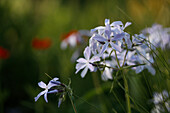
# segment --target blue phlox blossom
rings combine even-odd
[[[135,56],[136,51],[128,51],[127,56],[126,54],[125,64],[130,65],[128,66],[135,65],[136,65],[136,59],[137,61],[136,54]],[[136,67],[131,68],[134,69],[136,69]],[[125,54],[124,53],[124,55],[125,55]]]
[[[143,34],[139,34],[138,36],[138,34],[134,34],[134,36],[132,36],[132,41],[134,45],[134,46],[138,46],[144,44],[144,39],[146,39],[146,38]]]
[[[48,93],[57,93],[59,91],[55,89],[54,90],[50,90],[52,87],[54,87],[54,86],[59,86],[58,85],[51,82],[51,81],[57,81],[57,83],[61,83],[58,81],[59,80],[59,78],[54,78],[54,79],[50,80],[50,82],[48,83],[48,85],[45,84],[43,81],[39,82],[38,85],[39,85],[39,87],[41,87],[42,88],[45,89],[44,91],[41,92],[37,95],[37,97],[34,98],[36,102],[39,99],[40,96],[44,95],[44,98],[47,103],[49,101],[47,100],[47,95]],[[50,90],[50,91],[49,90]]]
[[[131,22],[127,22],[124,27],[123,23],[120,21],[116,21],[112,23],[111,22],[110,26],[120,28],[118,29],[123,30],[127,27],[132,24]]]
[[[98,40],[93,39],[93,35],[89,40],[89,46],[91,50],[92,54],[97,55],[100,53],[102,45],[97,41]]]
[[[76,70],[77,68],[76,73],[78,73],[81,69],[85,68],[84,69],[81,74],[81,77],[84,78],[88,70],[88,68],[91,72],[95,70],[95,67],[91,64],[98,61],[100,61],[100,58],[98,56],[94,56],[91,58],[90,59],[91,55],[91,52],[90,47],[87,46],[84,51],[84,57],[86,58],[80,58],[76,61],[78,62],[76,65]]]
[[[103,53],[105,51],[109,44],[114,48],[112,49],[115,49],[119,51],[121,50],[121,48],[117,46],[115,46],[117,45],[112,42],[115,41],[122,39],[124,35],[124,33],[118,33],[120,34],[116,33],[118,34],[115,33],[114,35],[113,28],[112,29],[110,25],[110,21],[109,19],[105,19],[105,27],[101,27],[101,26],[91,30],[93,34],[94,33],[96,35],[93,35],[93,39],[94,39],[102,43],[104,43],[102,48],[102,52],[100,53]],[[93,32],[97,31],[97,33],[95,33]]]
[[[109,45],[114,49],[115,49],[115,50],[120,52],[122,49],[120,48],[122,47],[117,44],[119,43],[114,43],[114,41],[113,43],[114,39],[109,37],[105,37],[101,35],[96,34],[93,38],[94,39],[98,41],[99,42],[105,43],[103,44],[102,45],[101,53],[99,54],[103,54],[105,52]],[[118,36],[117,34],[117,37],[122,37],[120,35]]]
[[[169,44],[170,40],[170,28],[163,28],[162,25],[157,24],[153,24],[152,27],[144,29],[142,32],[144,33],[148,40],[149,41],[154,45],[151,45],[151,46],[154,50],[155,48],[154,46],[158,47],[162,47],[160,48],[165,49],[166,47],[170,47],[170,42]]]
[[[129,49],[132,45],[130,38],[130,35],[128,33],[124,32],[124,29],[128,26],[132,24],[129,22],[126,23],[124,27],[123,23],[121,21],[117,21],[112,23],[113,24],[110,24],[110,20],[109,19],[105,19],[105,26],[100,26],[93,29],[90,31],[95,35],[91,36],[96,40],[102,44],[101,54],[103,54],[105,52],[109,45],[115,50],[121,52],[122,50],[121,45],[117,44],[121,41],[121,43],[123,38],[125,39],[125,43],[126,43]]]
[[[144,64],[146,65],[137,66],[136,69],[136,73],[139,73],[145,69],[145,68],[148,69],[149,72],[153,75],[155,75],[156,72],[152,65],[152,63],[154,63],[153,57],[148,53],[147,52],[145,56],[137,55],[137,62],[141,63],[139,64]]]
[[[169,113],[170,111],[170,102],[169,93],[165,90],[164,89],[161,93],[155,92],[154,91],[152,102],[154,103],[154,107],[151,111],[151,113],[160,113],[165,112],[165,108],[166,107],[166,108],[168,111]],[[164,106],[163,104],[165,104],[165,105],[166,106],[164,107],[162,106]]]

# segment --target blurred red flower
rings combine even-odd
[[[32,41],[32,46],[34,49],[43,50],[48,49],[51,45],[51,39],[49,38],[44,38],[42,39],[38,38],[34,38]]]
[[[69,32],[70,33],[64,34],[62,35],[61,38],[62,41],[61,46],[62,49],[66,49],[69,44],[71,47],[74,47],[81,42],[81,36],[79,32],[80,31],[73,30]]]
[[[72,35],[78,35],[80,33],[76,30],[73,30],[68,33],[64,34],[61,36],[61,40],[66,40]]]
[[[0,46],[0,59],[8,59],[10,55],[9,51],[6,49]]]

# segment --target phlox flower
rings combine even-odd
[[[149,41],[154,45],[152,45],[150,46],[154,49],[156,48],[153,46],[160,47],[165,50],[166,46],[170,47],[170,42],[169,44],[170,40],[170,28],[163,28],[162,25],[157,24],[153,24],[152,27],[144,29],[142,32],[144,33],[148,40]]]
[[[155,75],[156,71],[155,70],[152,66],[152,63],[154,63],[153,57],[150,54],[150,48],[148,46],[148,42],[145,41],[146,37],[142,34],[137,35],[136,33],[133,37],[132,35],[132,39],[133,47],[131,48],[133,52],[133,55],[131,55],[132,57],[132,61],[133,61],[138,64],[144,64],[146,65],[142,65],[132,68],[135,69],[136,73],[138,73],[142,72],[145,68],[148,69],[149,72],[153,75]]]
[[[93,35],[89,40],[89,46],[91,50],[92,54],[97,55],[99,52],[100,54],[101,49],[100,49],[102,46],[97,40],[93,39]]]
[[[154,107],[151,111],[151,113],[160,113],[165,112],[165,108],[166,106],[166,108],[168,111],[169,113],[170,111],[170,101],[168,92],[165,90],[163,90],[162,93],[155,92],[153,95],[152,103],[153,102],[154,103]],[[164,103],[165,105],[163,105]],[[164,108],[163,106],[164,106],[165,106]]]
[[[122,39],[124,38],[128,48],[129,48],[133,45],[132,44],[130,40],[130,35],[128,33],[124,32],[124,29],[128,26],[132,24],[129,22],[126,23],[124,27],[123,23],[120,21],[116,21],[110,24],[110,20],[109,19],[105,19],[105,26],[100,26],[93,29],[91,29],[91,33],[93,33],[92,37],[90,38],[94,38],[93,39],[98,41],[100,44],[101,45],[102,45],[101,49],[100,54],[102,54],[106,51],[109,46],[110,46],[115,50],[121,52],[122,50],[121,46],[123,42]],[[91,42],[94,43],[94,42],[95,41]],[[92,43],[91,45],[93,45]]]
[[[36,102],[38,100],[40,96],[44,95],[44,98],[46,102],[48,102],[47,98],[47,94],[50,93],[56,93],[59,91],[57,89],[51,90],[50,89],[55,86],[58,86],[60,82],[56,80],[59,80],[59,78],[56,78],[52,79],[48,84],[47,86],[43,81],[42,81],[38,83],[39,87],[44,88],[42,89],[46,89],[45,90],[41,92],[37,95],[38,96],[34,98]],[[55,84],[51,82],[52,81],[57,81],[58,84]],[[49,90],[50,90],[50,91],[49,92]]]
[[[138,62],[140,64],[144,64],[146,65],[137,66],[136,69],[136,73],[139,73],[145,69],[145,68],[148,69],[149,72],[153,75],[155,75],[156,71],[155,70],[152,66],[152,63],[154,63],[153,57],[148,53],[144,54],[146,55],[137,54],[136,57],[136,62]]]
[[[104,43],[102,46],[101,54],[103,54],[110,44],[111,46],[111,47],[117,51],[121,51],[121,47],[116,43],[113,43],[113,41],[117,41],[122,39],[124,36],[125,35],[124,32],[117,34],[113,32],[111,27],[110,25],[110,21],[109,19],[105,19],[105,26],[103,31],[103,27],[99,28],[100,27],[93,29],[95,30],[90,30],[93,31],[93,32],[98,29],[98,31],[101,31],[97,34],[93,35],[93,39],[97,40],[99,42]]]
[[[80,58],[76,61],[78,62],[76,65],[76,70],[77,68],[76,73],[78,73],[81,69],[85,68],[84,69],[81,73],[81,77],[84,78],[89,68],[90,71],[94,71],[95,67],[91,64],[98,61],[100,61],[100,58],[98,56],[94,56],[91,58],[90,59],[91,55],[91,51],[89,47],[87,46],[84,51],[84,57],[86,58]]]

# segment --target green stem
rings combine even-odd
[[[72,98],[70,94],[68,92],[68,95],[70,99],[73,109],[75,113],[78,113],[74,104],[72,100]]]
[[[121,68],[117,55],[116,51],[114,50],[116,58],[117,63],[119,67],[120,68]]]
[[[127,113],[131,113],[131,109],[130,102],[129,93],[127,80],[124,74],[123,75],[124,84],[125,90],[125,95],[127,108]]]
[[[126,51],[123,62],[122,67],[123,67],[125,62],[128,51],[127,49]]]
[[[96,90],[96,92],[99,96],[98,97],[101,104],[102,111],[105,113],[108,113],[107,108],[105,104],[102,103],[104,103],[103,100],[104,98],[103,93],[103,89],[101,89],[100,93],[99,90]],[[99,77],[95,75],[97,74],[93,74],[93,76],[92,77],[95,89],[101,88],[100,83],[98,78]]]

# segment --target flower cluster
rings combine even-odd
[[[102,77],[103,81],[104,80],[112,79],[112,75],[113,71],[118,69],[122,69],[125,67],[130,67],[138,73],[142,71],[146,68],[153,75],[155,74],[155,70],[152,66],[152,63],[154,63],[153,57],[150,53],[150,49],[147,40],[146,42],[146,37],[142,34],[136,34],[131,36],[129,33],[125,32],[125,28],[132,24],[130,23],[132,22],[128,22],[124,25],[121,21],[116,21],[112,23],[111,24],[109,19],[105,19],[105,26],[100,26],[93,29],[91,29],[92,36],[89,40],[89,46],[86,47],[84,51],[84,55],[85,59],[80,57],[77,61],[76,69],[77,69],[76,73],[80,71],[80,70],[84,68],[84,69],[81,74],[81,77],[84,77],[87,72],[88,68],[92,72],[96,71],[96,68],[103,70]],[[91,60],[90,56],[92,56]]]
[[[68,87],[64,84],[62,84],[59,80],[58,82],[59,78],[53,78],[52,81],[51,79],[47,85],[42,81],[38,83],[39,87],[44,88],[42,89],[46,89],[45,90],[41,92],[34,98],[36,102],[38,100],[40,96],[44,95],[44,98],[46,102],[48,102],[47,95],[48,94],[54,93],[59,94],[60,94],[58,104],[58,106],[59,108],[62,102],[63,100],[64,102],[64,98],[68,89]]]
[[[151,46],[154,50],[156,46],[157,47],[161,47],[163,49],[167,48],[165,47],[170,47],[170,42],[169,44],[170,40],[170,28],[163,28],[162,25],[157,24],[153,24],[153,26],[149,28],[144,29],[142,32],[146,36],[148,41],[151,43]]]
[[[170,98],[168,93],[165,89],[163,92],[159,93],[155,92],[153,96],[153,100],[152,100],[154,104],[154,107],[151,111],[151,113],[159,113],[166,112],[166,111],[170,112]]]

